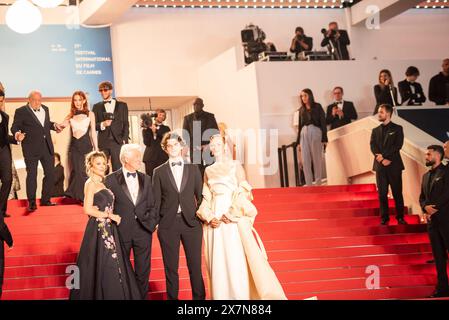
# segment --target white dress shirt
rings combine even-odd
[[[116,101],[115,99],[111,99],[110,102],[104,102],[104,107],[105,105],[106,112],[110,113],[114,113],[115,109]],[[100,128],[102,131],[106,129],[107,128],[102,125],[104,124],[100,124]]]
[[[2,121],[2,116],[0,112],[0,124]]]
[[[42,107],[42,106],[37,110],[36,111],[30,106],[29,106],[32,112],[35,114],[42,126],[44,126],[45,122],[46,115],[45,111]]]
[[[171,171],[173,175],[179,192],[181,188],[182,176],[183,178],[184,161],[182,157],[178,157],[178,158],[169,159],[169,164]],[[173,167],[172,163],[176,163],[177,162],[181,162],[181,165],[174,165]],[[182,212],[181,211],[181,207],[179,204],[178,209],[178,213]]]
[[[135,177],[131,176],[132,175],[128,176],[128,173],[132,173],[123,167],[123,172],[126,183],[134,204],[135,206],[136,204],[139,191],[139,184],[138,179],[137,172],[134,173],[136,173]]]

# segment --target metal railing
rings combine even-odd
[[[281,187],[289,187],[289,176],[288,169],[287,154],[287,150],[291,148],[293,152],[293,156],[295,176],[295,184],[297,187],[302,185],[302,180],[301,173],[299,169],[298,156],[297,148],[299,143],[294,142],[288,145],[282,145],[278,150],[279,171],[280,177],[280,181]]]

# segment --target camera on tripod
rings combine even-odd
[[[259,60],[259,54],[267,50],[267,46],[264,42],[266,35],[264,31],[254,24],[251,23],[245,27],[241,32],[241,36],[242,42],[244,49],[245,60],[245,64],[249,64]]]

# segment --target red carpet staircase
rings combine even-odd
[[[377,193],[374,185],[353,185],[322,187],[254,190],[254,194],[259,213],[255,226],[264,242],[271,264],[279,278],[289,299],[303,299],[315,296],[319,299],[400,299],[423,298],[429,295],[433,290],[436,278],[434,265],[425,263],[432,258],[425,225],[419,224],[418,216],[407,216],[408,226],[396,225],[393,216],[391,226],[379,226]],[[10,201],[9,212],[12,216],[7,222],[15,238],[15,245],[12,251],[6,250],[6,267],[3,299],[67,299],[68,291],[65,287],[67,266],[75,262],[87,219],[80,206],[72,203],[66,199],[57,199],[58,207],[39,207],[37,211],[29,216],[25,216],[26,201]],[[165,285],[163,265],[158,240],[154,236],[149,299],[165,299]],[[180,276],[180,299],[191,298],[188,276],[184,257],[181,251]],[[366,289],[366,267],[374,264],[380,268],[380,289]]]

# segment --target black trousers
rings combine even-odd
[[[35,202],[36,198],[37,180],[37,171],[39,160],[43,168],[44,174],[42,189],[41,203],[44,203],[50,201],[52,190],[54,186],[54,156],[45,148],[40,155],[34,156],[29,156],[25,157],[26,170],[27,174],[26,181],[26,188],[28,201]]]
[[[3,147],[4,148],[0,148],[0,179],[1,183],[0,194],[0,215],[5,214],[7,209],[7,202],[11,188],[12,182],[12,163],[11,152],[8,145]]]
[[[437,291],[442,292],[449,293],[449,286],[447,270],[447,264],[449,245],[449,219],[441,219],[440,213],[436,213],[431,220],[428,225],[428,232],[431,244],[433,256],[434,256],[436,267],[438,284],[437,285]],[[446,217],[449,216],[449,213],[446,213]]]
[[[205,300],[205,288],[201,270],[202,240],[203,235],[201,223],[194,227],[190,227],[185,221],[182,215],[177,214],[174,224],[169,228],[158,230],[158,236],[161,246],[166,278],[167,296],[169,300],[177,300],[179,291],[179,273],[178,275],[179,261],[180,243],[182,243],[184,250],[188,267],[193,300]]]
[[[376,179],[378,191],[379,200],[380,204],[380,211],[381,217],[385,219],[389,219],[389,212],[388,195],[389,185],[391,188],[392,192],[395,203],[397,213],[396,217],[399,219],[404,217],[404,202],[402,190],[403,190],[402,183],[402,170],[389,170],[385,169],[376,172]]]
[[[134,268],[138,284],[139,284],[143,299],[146,299],[149,289],[149,279],[151,267],[152,233],[145,230],[140,225],[136,224],[132,239],[124,241],[122,239],[122,247],[127,258],[129,259],[132,248],[133,252],[134,258]]]
[[[106,145],[99,150],[105,153],[107,157],[111,159],[112,171],[115,171],[121,168],[122,166],[119,155],[120,155],[120,150],[122,146],[122,145],[117,143],[114,138],[110,138],[106,140]],[[109,172],[111,172],[110,169]]]

